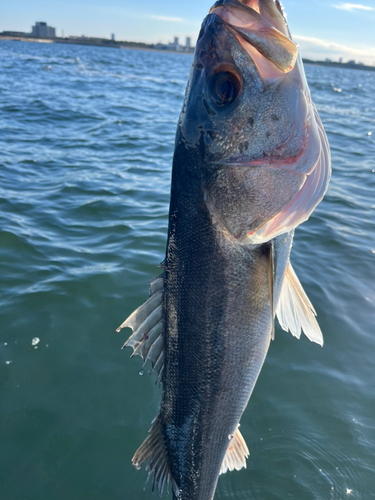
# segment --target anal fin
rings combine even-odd
[[[239,430],[239,424],[229,444],[227,451],[223,460],[222,465],[220,470],[220,474],[224,474],[228,471],[237,470],[241,470],[242,468],[246,468],[246,459],[250,455],[248,448],[244,439],[242,435]]]
[[[159,378],[162,372],[164,364],[163,362],[164,354],[163,323],[163,293],[164,279],[163,274],[149,282],[149,298],[128,317],[120,326],[116,331],[118,332],[123,328],[128,327],[134,330],[132,334],[122,347],[124,348],[128,346],[133,347],[133,352],[132,356],[139,355],[143,360],[142,371],[148,359],[152,362],[153,371],[157,372]]]
[[[160,418],[158,415],[154,420],[147,437],[132,458],[132,463],[138,471],[144,463],[149,460],[145,470],[149,470],[149,475],[153,473],[152,491],[157,490],[159,498],[163,495],[164,487],[168,495],[169,483],[171,483],[172,489],[175,496],[178,497],[179,493],[179,489],[170,472],[167,456],[165,448]]]
[[[307,296],[291,264],[289,263],[286,270],[284,279],[276,312],[280,326],[286,331],[290,330],[291,334],[299,339],[301,335],[301,329],[310,341],[323,345],[323,336],[316,319],[316,313],[314,308]]]

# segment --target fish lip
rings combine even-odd
[[[278,13],[280,19],[276,19],[269,10],[269,7],[260,6],[260,3],[251,7],[242,3],[238,0],[220,0],[214,4],[210,11],[210,14],[217,14],[227,26],[234,30],[242,47],[246,50],[253,61],[259,68],[266,79],[273,79],[278,78],[284,74],[290,72],[295,66],[298,53],[298,49],[289,32],[285,19]],[[273,4],[276,11],[279,9]]]
[[[258,12],[254,9],[250,7],[238,0],[217,0],[211,8],[209,12],[211,13],[212,11],[218,7],[223,7],[227,8],[229,7],[233,7],[237,8],[246,12]]]
[[[294,172],[291,167],[302,157],[307,147],[308,137],[302,146],[301,151],[294,156],[285,158],[285,157],[274,155],[265,156],[258,159],[247,161],[220,161],[215,164],[230,166],[257,167],[265,166],[280,169],[285,169],[289,170],[293,173],[301,175],[306,175],[305,173],[299,172]],[[292,135],[286,143],[285,143],[274,151],[276,152],[280,150],[281,152],[292,141],[293,137]]]
[[[264,16],[259,9],[259,1],[258,4],[258,9],[255,9],[245,4],[243,4],[241,0],[217,0],[211,8],[209,12],[211,13],[215,8],[220,7],[230,8],[231,7],[237,8],[246,12],[251,13],[255,12],[259,14],[270,24],[276,28],[275,23],[273,19],[271,19],[269,15]],[[275,6],[280,15],[282,19],[283,25],[283,29],[290,35],[284,10],[279,0],[275,0]]]
[[[302,157],[306,150],[309,138],[309,128],[306,123],[306,135],[301,150],[296,155],[288,157],[283,157],[274,153],[276,153],[285,150],[294,138],[295,133],[297,126],[296,122],[292,132],[287,140],[269,155],[247,161],[242,161],[242,158],[234,159],[232,161],[224,160],[217,161],[211,163],[228,166],[257,167],[265,166],[270,167],[289,170],[294,173],[301,175],[306,173],[292,171],[292,166]]]

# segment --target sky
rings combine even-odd
[[[63,29],[64,36],[77,35],[95,36],[109,38],[113,32],[118,40],[123,40],[153,43],[172,41],[176,35],[184,45],[186,36],[191,37],[194,45],[202,21],[215,0],[190,0],[186,1],[170,0],[40,0],[14,0],[0,3],[0,31],[9,30],[30,32],[33,24],[37,21],[44,21],[56,29],[57,36],[61,36]],[[360,3],[349,3],[338,0],[283,0],[283,4],[288,17],[289,26],[294,39],[299,45],[303,57],[318,60],[329,58],[337,61],[341,56],[344,62],[351,59],[375,66],[375,0],[360,0]]]

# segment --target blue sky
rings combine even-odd
[[[191,0],[187,1],[167,0],[152,1],[148,0],[32,0],[14,0],[0,3],[0,31],[7,30],[31,31],[31,26],[36,21],[45,21],[51,26],[56,27],[59,37],[64,29],[64,36],[79,35],[109,37],[111,33],[116,33],[116,39],[149,42],[169,42],[177,35],[183,42],[188,35],[195,40],[199,31],[200,24],[214,0]],[[331,58],[336,61],[340,56],[345,60],[354,59],[371,65],[375,64],[375,0],[362,0],[358,3],[349,3],[336,0],[284,0],[283,4],[287,14],[292,34],[299,45],[303,56],[314,59]]]

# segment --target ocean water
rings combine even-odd
[[[157,53],[92,47],[0,41],[0,500],[145,500],[151,498],[151,487],[143,488],[147,473],[134,470],[129,460],[145,436],[158,409],[160,392],[149,375],[139,376],[141,359],[129,359],[131,349],[120,350],[130,331],[115,332],[116,327],[148,296],[147,282],[157,275],[165,252],[171,164],[176,124],[192,59],[190,55]],[[298,341],[278,328],[254,393],[242,419],[242,431],[251,453],[246,470],[228,473],[220,478],[215,500],[308,500],[375,499],[375,145],[374,74],[363,71],[307,66],[306,71],[312,94],[328,135],[332,151],[333,175],[328,193],[309,220],[297,230],[291,260],[318,314],[325,341],[323,349],[304,338]]]

